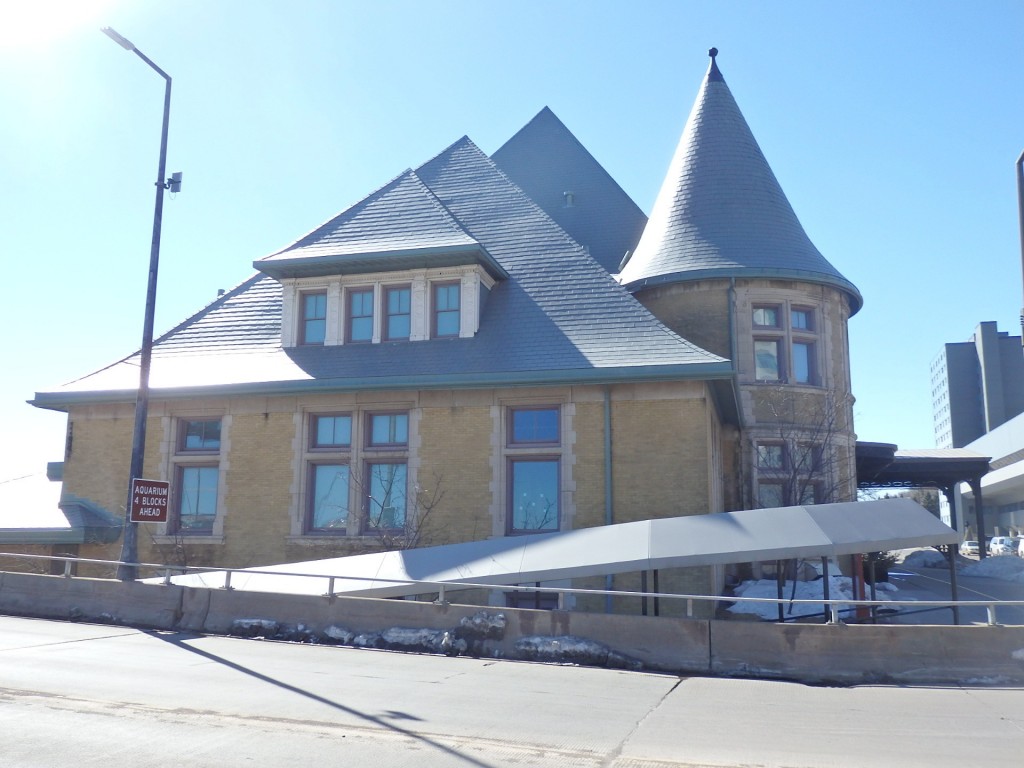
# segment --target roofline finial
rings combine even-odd
[[[725,82],[716,62],[716,57],[720,51],[715,47],[711,47],[708,52],[711,61],[707,75],[708,80]]]

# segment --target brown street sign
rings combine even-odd
[[[141,522],[155,523],[168,521],[168,513],[170,482],[135,478],[132,482],[132,500],[129,520],[134,523]]]

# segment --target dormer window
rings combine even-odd
[[[290,279],[284,282],[282,340],[284,346],[403,342],[472,337],[477,332],[487,297],[496,280],[477,263],[439,268]]]
[[[433,294],[432,337],[451,337],[459,335],[461,318],[460,305],[460,284],[456,282],[441,282],[432,284]]]
[[[301,295],[302,319],[299,343],[303,345],[320,345],[324,344],[326,333],[327,293],[322,291],[306,292]]]
[[[347,298],[348,310],[346,314],[347,320],[347,333],[346,340],[351,343],[366,342],[372,341],[373,337],[374,314],[373,310],[374,300],[374,291],[373,286],[347,290]]]
[[[411,287],[407,286],[389,287],[384,288],[386,313],[385,320],[385,331],[384,338],[389,341],[398,340],[409,340],[411,332]]]

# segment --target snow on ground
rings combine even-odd
[[[942,553],[934,549],[928,548],[906,552],[901,563],[908,567],[947,568],[948,566],[946,556]]]
[[[797,603],[790,600],[824,600],[824,580],[818,579],[810,582],[797,582],[795,594],[793,582],[786,582],[781,595],[787,600],[783,605],[783,615],[787,618],[818,614],[824,612],[824,604],[819,602]],[[974,577],[980,577],[1024,584],[1024,559],[1011,555],[1000,555],[958,568],[957,572]],[[902,564],[912,568],[943,568],[948,567],[945,555],[933,548],[899,551]],[[778,595],[775,579],[741,583],[734,591],[735,597],[757,597],[775,601]],[[727,609],[733,613],[751,613],[769,622],[778,622],[778,609],[775,602],[747,602],[739,601]],[[853,582],[848,578],[841,575],[830,575],[829,598],[835,600],[853,600]],[[887,593],[900,592],[898,588],[887,582],[880,582],[876,587],[877,600],[889,600]]]
[[[1024,560],[1014,555],[1004,555],[1000,556],[990,556],[959,571],[962,575],[993,578],[1024,584]]]
[[[991,555],[980,561],[974,562],[961,557],[958,561],[971,563],[957,569],[960,575],[991,578],[1024,584],[1024,559],[1013,555]],[[944,554],[930,548],[901,551],[903,565],[914,568],[949,568]]]
[[[777,596],[777,584],[775,579],[767,580],[747,581],[735,588],[734,593],[737,597],[754,598],[767,598],[773,602],[754,602],[738,601],[727,610],[733,613],[753,614],[764,620],[778,621]],[[824,604],[819,602],[797,603],[789,600],[824,600],[824,579],[820,578],[812,581],[797,581],[794,595],[794,582],[788,580],[784,585],[783,596],[786,600],[783,606],[785,618],[814,615],[821,615],[825,610]],[[830,575],[830,600],[853,600],[852,581],[849,577]],[[896,592],[897,588],[886,583],[878,583],[877,588],[877,600],[886,600],[885,592]]]

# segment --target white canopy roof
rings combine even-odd
[[[796,558],[816,558],[957,542],[958,535],[917,503],[903,498],[872,501],[755,510],[651,520],[547,534],[497,538],[476,542],[284,564],[233,572],[229,585],[236,589],[262,592],[317,595],[329,592],[354,596],[393,597],[436,591],[417,582],[506,585],[671,568]],[[188,586],[217,588],[225,586],[226,572],[219,571],[175,577],[172,582]],[[333,586],[327,579],[286,575],[298,573],[334,577]]]

